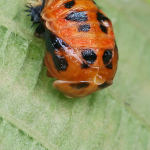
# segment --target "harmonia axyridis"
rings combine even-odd
[[[111,85],[117,69],[118,56],[118,52],[116,44],[111,21],[106,16],[98,7],[93,0],[44,0],[42,1],[38,1],[26,6],[30,9],[26,10],[30,13],[31,17],[31,21],[33,21],[33,24],[38,23],[40,25],[36,28],[35,35],[40,37],[40,36],[45,38],[46,45],[47,49],[45,56],[45,64],[47,67],[47,74],[49,77],[53,77],[57,79],[53,84],[54,87],[64,93],[68,97],[72,98],[79,97],[83,97],[88,95],[94,92],[107,87]]]

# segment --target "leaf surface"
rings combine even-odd
[[[44,41],[33,36],[35,27],[31,29],[31,24],[30,19],[24,11],[26,2],[25,0],[0,0],[0,7],[0,78],[0,150],[20,150],[35,149],[43,150],[47,149],[54,150],[71,150],[75,149],[80,150],[150,150],[150,96],[150,69],[149,65],[150,55],[150,34],[149,30],[150,24],[150,4],[143,0],[121,0],[107,0],[103,1],[95,0],[97,4],[113,22],[114,29],[119,52],[119,57],[118,70],[113,85],[106,89],[93,94],[81,99],[68,99],[60,92],[53,88],[52,84],[54,80],[46,76],[46,68],[43,64],[45,49],[45,45]]]

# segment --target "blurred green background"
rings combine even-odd
[[[61,150],[150,150],[150,58],[150,0],[100,0],[94,0],[97,4],[112,21],[113,25],[119,52],[119,57],[118,70],[113,85],[106,89],[93,94],[81,99],[68,99],[60,92],[53,88],[52,84],[54,80],[46,76],[46,67],[43,66],[43,62],[45,49],[45,45],[44,41],[33,36],[35,28],[31,28],[30,17],[24,12],[26,0],[1,0],[0,3],[0,77],[0,149],[3,150],[43,150],[47,149],[54,150],[56,149]]]

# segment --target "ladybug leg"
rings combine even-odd
[[[65,96],[69,98],[78,98],[76,97],[80,98],[84,97],[96,91],[97,91],[98,85],[91,81],[68,81],[56,80],[53,84],[54,87],[63,93],[64,93]]]
[[[29,12],[28,16],[31,16],[31,20],[33,23],[31,27],[32,27],[36,24],[39,24],[35,31],[34,35],[38,37],[43,37],[44,36],[45,28],[41,19],[41,13],[44,7],[45,1],[45,0],[42,1],[44,2],[40,5],[38,5],[34,7],[33,8],[32,4],[26,5],[26,6],[28,9],[24,11]]]

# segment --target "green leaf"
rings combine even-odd
[[[150,69],[149,65],[150,57],[150,34],[149,30],[150,24],[150,5],[143,0],[121,0],[108,0],[102,1],[96,0],[97,4],[106,14],[112,20],[119,52],[119,64],[117,73],[113,85],[106,89],[93,94],[81,99],[68,99],[60,92],[53,88],[52,84],[54,80],[46,76],[46,68],[43,64],[45,45],[44,41],[33,36],[35,27],[31,29],[31,24],[30,19],[24,11],[26,2],[25,0],[0,0],[0,7],[0,78],[0,150],[25,150],[30,149],[43,150],[47,149],[54,150],[71,150],[75,149],[80,150],[149,150],[150,148]]]

